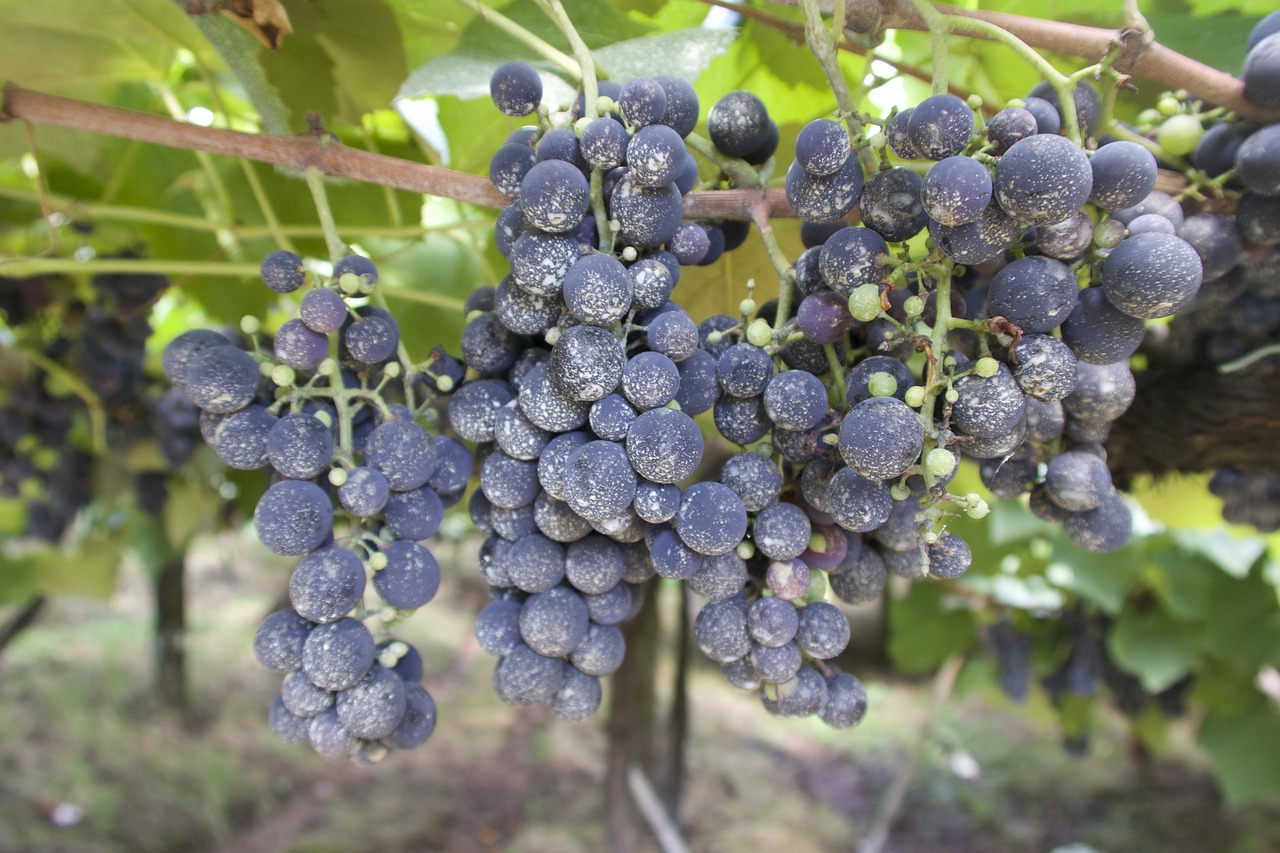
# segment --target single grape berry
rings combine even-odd
[[[514,117],[528,116],[535,111],[542,98],[543,86],[537,71],[527,64],[519,61],[512,61],[502,64],[492,75],[490,81],[490,94],[495,106],[505,114]]]
[[[274,292],[284,294],[292,292],[301,287],[305,279],[305,272],[300,257],[295,253],[285,250],[278,250],[266,256],[261,263],[260,272],[264,284]]]

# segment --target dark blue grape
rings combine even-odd
[[[1039,333],[1049,332],[1063,322],[1073,312],[1078,300],[1078,286],[1075,274],[1070,267],[1059,261],[1043,257],[1027,257],[1011,262],[997,273],[990,286],[987,303],[990,316],[1003,316],[1026,332]]]
[[[786,175],[785,190],[788,202],[800,217],[809,222],[833,222],[841,219],[849,213],[858,202],[864,183],[864,175],[861,165],[856,157],[850,157],[837,173],[827,176],[816,176],[809,173],[797,162],[792,163]]]
[[[992,195],[992,179],[986,167],[972,158],[960,156],[952,156],[937,162],[924,177],[920,191],[920,201],[929,217],[944,225],[954,226],[973,222],[981,216],[990,203]]]
[[[1018,141],[1039,132],[1036,117],[1030,110],[1017,107],[1009,107],[999,111],[987,121],[986,130],[988,139],[994,144],[996,154],[1002,154]]]
[[[1274,34],[1262,39],[1251,47],[1246,58],[1242,75],[1245,97],[1254,102],[1270,108],[1280,108],[1280,34]]]
[[[901,476],[914,464],[923,447],[924,429],[915,413],[903,402],[893,397],[873,397],[854,406],[844,418],[839,432],[839,450],[846,463],[864,477],[875,480],[885,480]]]
[[[1199,290],[1202,278],[1202,264],[1199,256],[1191,245],[1177,237],[1158,233],[1145,233],[1129,237],[1113,250],[1102,265],[1102,287],[1109,302],[1124,313],[1140,319],[1152,319],[1172,315],[1188,305]]]
[[[769,116],[765,106],[758,96],[744,90],[734,90],[721,97],[713,106],[707,117],[708,135],[719,150],[732,157],[745,157],[760,147],[766,140],[769,129]]]
[[[416,423],[399,421],[379,425],[370,436],[364,451],[367,463],[386,475],[391,490],[404,491],[416,489],[424,485],[432,475],[439,461],[439,454],[432,436],[422,427]]]
[[[575,450],[567,457],[565,464],[564,492],[566,501],[574,511],[588,520],[600,522],[620,517],[625,513],[634,496],[637,481],[635,472],[622,446],[612,442],[600,440],[588,442]]]
[[[828,401],[826,388],[816,376],[805,371],[787,370],[776,375],[769,382],[764,391],[763,402],[767,414],[777,427],[790,430],[808,430],[816,426],[827,412]]]
[[[662,75],[653,78],[662,86],[667,98],[667,106],[658,122],[673,128],[684,138],[697,126],[699,112],[699,101],[696,93],[691,84],[682,78]]]
[[[313,683],[327,690],[344,690],[358,683],[374,664],[375,643],[367,628],[360,622],[351,618],[344,618],[335,622],[318,626],[311,631],[304,645],[302,669]]]
[[[618,182],[609,195],[609,207],[612,217],[619,223],[620,229],[617,236],[621,245],[642,249],[660,247],[674,236],[682,222],[683,207],[678,187],[673,182],[657,188],[642,186],[628,171]]]
[[[1085,153],[1067,138],[1043,133],[1023,139],[1012,146],[1000,159],[995,169],[994,194],[1001,207],[1013,218],[1026,225],[1049,225],[1062,221],[1078,211],[1089,198],[1093,185],[1093,173]]]
[[[398,540],[384,547],[381,552],[387,559],[386,567],[373,574],[373,587],[388,605],[399,610],[413,610],[426,604],[436,595],[440,581],[440,571],[437,561],[428,549],[412,541]]]
[[[268,436],[277,421],[276,417],[260,406],[252,405],[221,418],[217,425],[210,443],[223,463],[236,470],[254,470],[268,464],[267,442]]]
[[[920,156],[934,160],[941,160],[961,153],[968,145],[974,129],[973,113],[964,100],[949,94],[939,94],[925,99],[912,110],[907,126],[907,133],[912,147]]]
[[[295,253],[285,250],[277,250],[264,258],[260,266],[260,275],[265,285],[274,292],[282,294],[290,293],[301,287],[305,280],[305,272],[300,257]]]
[[[264,619],[256,631],[253,642],[254,655],[264,667],[279,672],[288,672],[301,668],[303,647],[307,637],[315,626],[291,609],[274,612]]]
[[[192,402],[205,411],[217,414],[226,414],[240,410],[249,404],[257,394],[261,374],[257,364],[249,354],[232,346],[209,346],[192,352],[187,359],[183,386]]]
[[[1093,187],[1088,200],[1095,205],[1108,210],[1128,208],[1142,201],[1154,187],[1158,171],[1155,157],[1144,146],[1128,141],[1116,141],[1100,147],[1089,160],[1093,175]]]
[[[542,82],[536,70],[524,62],[510,61],[498,67],[490,78],[490,95],[496,107],[508,116],[517,117],[528,116],[536,110],[541,100],[543,92]]]
[[[283,556],[300,556],[310,552],[320,545],[332,531],[332,507],[328,497],[322,489],[311,482],[299,480],[285,480],[270,487],[258,502],[254,514],[255,529],[260,541],[270,550]]]
[[[330,546],[313,551],[301,560],[293,571],[289,585],[289,596],[296,612],[307,620],[318,623],[334,622],[348,614],[363,597],[366,579],[364,566],[358,556],[345,548]]]
[[[626,437],[626,452],[632,466],[639,475],[655,483],[670,484],[689,477],[701,462],[703,451],[703,440],[701,431],[691,417],[683,412],[665,408],[655,408],[641,414],[631,426]]]
[[[921,203],[922,178],[911,169],[896,167],[875,174],[867,179],[858,202],[858,209],[862,223],[889,242],[899,242],[908,239],[921,231],[928,223],[928,216]],[[799,275],[799,262],[797,262],[797,275]]]
[[[795,147],[797,160],[806,171],[813,175],[822,176],[834,174],[844,166],[852,152],[848,134],[844,127],[837,122],[830,119],[817,119],[806,125],[797,136]]]
[[[386,500],[385,517],[387,525],[398,538],[415,541],[427,539],[435,535],[443,519],[444,506],[438,494],[432,488],[425,487],[416,490],[392,492]]]
[[[537,162],[535,151],[526,144],[508,143],[499,147],[490,160],[489,169],[489,177],[492,184],[498,191],[509,198],[517,198],[520,194],[523,181]]]
[[[737,547],[746,533],[747,521],[746,511],[737,495],[724,484],[712,482],[695,483],[686,490],[675,519],[675,528],[682,541],[697,553],[709,556],[725,553]]]
[[[833,290],[847,297],[860,285],[878,282],[887,269],[880,257],[888,254],[888,247],[883,238],[872,229],[861,227],[849,227],[837,232],[823,244],[819,259],[819,268],[824,281]]]

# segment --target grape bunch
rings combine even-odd
[[[368,259],[353,254],[335,263],[329,283],[316,282],[301,298],[297,316],[283,323],[267,344],[252,317],[242,325],[248,336],[238,342],[212,330],[194,329],[177,336],[163,352],[166,377],[199,406],[202,435],[226,466],[238,470],[271,469],[271,484],[257,503],[253,521],[259,540],[275,554],[298,558],[288,585],[291,608],[268,615],[256,632],[253,648],[261,664],[285,676],[270,712],[271,728],[287,742],[309,743],[322,757],[377,761],[391,750],[417,747],[432,734],[436,720],[435,702],[422,686],[423,658],[409,643],[389,638],[378,641],[364,622],[376,615],[388,629],[435,597],[440,581],[439,565],[423,542],[436,534],[446,507],[460,499],[471,474],[471,456],[457,440],[432,434],[419,422],[437,391],[447,391],[461,374],[456,361],[437,351],[421,366],[403,359],[396,320],[373,300],[378,272]],[[308,277],[297,254],[281,250],[266,257],[260,266],[263,283],[283,295],[300,289]]]
[[[1172,369],[1233,369],[1229,364],[1272,345],[1280,331],[1280,163],[1280,123],[1264,126],[1222,115],[1222,110],[1205,110],[1197,102],[1170,94],[1161,99],[1157,108],[1140,118],[1172,159],[1171,166],[1185,172],[1201,200],[1180,204],[1164,196],[1143,216],[1129,222],[1129,229],[1154,229],[1179,236],[1193,247],[1202,262],[1204,285],[1194,301],[1143,348],[1154,366]],[[1271,531],[1280,527],[1280,493],[1276,472],[1260,468],[1249,471],[1223,470],[1213,474],[1209,490],[1224,501],[1225,520]],[[1272,13],[1258,24],[1249,37],[1243,77],[1246,97],[1266,106],[1280,106],[1280,13]]]
[[[101,412],[104,448],[121,457],[145,442],[156,442],[173,471],[182,468],[199,442],[195,407],[154,382],[145,371],[146,344],[153,331],[146,314],[169,283],[161,275],[111,274],[93,276],[86,297],[71,296],[71,283],[43,277],[0,283],[0,312],[13,336],[13,359],[6,359],[7,382],[0,398],[0,498],[21,500],[24,510],[20,533],[53,543],[61,542],[78,514],[99,494],[119,495],[117,486],[96,483],[87,403],[66,384],[62,373],[82,377]],[[136,473],[136,490],[141,508],[155,514],[163,508],[166,493],[164,472],[146,471]],[[38,360],[23,356],[28,351],[38,351]]]
[[[757,444],[778,425],[802,443],[828,414],[827,390],[807,369],[774,373],[774,353],[748,340],[743,322],[721,314],[698,323],[670,299],[683,266],[711,263],[746,237],[740,223],[683,222],[680,197],[698,182],[698,163],[684,143],[698,122],[698,98],[683,79],[663,77],[600,84],[599,116],[583,115],[584,99],[566,109],[569,127],[521,128],[493,157],[490,180],[514,201],[499,216],[495,237],[512,270],[497,287],[472,294],[462,346],[464,362],[478,374],[454,393],[448,411],[455,432],[480,446],[480,488],[471,505],[472,520],[488,534],[478,564],[494,596],[476,623],[480,644],[499,659],[493,679],[498,696],[515,705],[546,702],[562,717],[582,720],[600,703],[599,678],[620,666],[626,648],[618,625],[643,603],[643,584],[654,575],[679,580],[707,601],[694,624],[698,643],[738,687],[761,690],[767,708],[778,714],[817,714],[838,727],[855,724],[866,708],[862,684],[825,663],[849,642],[848,619],[827,601],[821,565],[836,569],[848,553],[846,534],[829,521],[815,529],[796,484],[783,491],[783,472],[765,448],[746,450],[725,462],[720,481],[690,482],[703,462],[704,438],[693,417],[710,411],[720,431],[740,445]],[[716,101],[706,119],[710,142],[720,154],[759,166],[774,156],[779,132],[760,99],[737,90]],[[495,71],[491,91],[499,109],[518,116],[533,112],[536,76],[511,63]],[[823,362],[821,348],[802,341],[781,355],[803,367]],[[520,113],[508,93],[518,90]]]
[[[1194,682],[1192,675],[1184,676],[1161,690],[1149,691],[1140,680],[1120,666],[1110,653],[1108,633],[1114,629],[1110,617],[1077,603],[1067,608],[1053,628],[1031,631],[1007,621],[992,626],[985,635],[997,664],[998,683],[1003,693],[1015,702],[1025,702],[1037,673],[1034,661],[1051,662],[1051,668],[1039,678],[1039,683],[1055,706],[1060,707],[1069,702],[1090,701],[1105,693],[1115,708],[1127,717],[1138,718],[1153,705],[1163,716],[1172,719],[1185,714],[1188,694]],[[1087,722],[1065,737],[1063,746],[1075,753],[1087,753],[1091,731]]]

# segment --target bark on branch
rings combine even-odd
[[[268,163],[299,171],[314,167],[324,174],[496,208],[504,207],[511,201],[496,190],[486,177],[352,148],[325,136],[280,137],[199,126],[153,114],[96,104],[29,90],[10,84],[5,87],[0,121],[17,119],[190,150],[203,151]],[[795,214],[780,187],[763,190],[743,189],[693,192],[684,197],[685,217],[694,218],[748,220],[750,209],[763,197],[773,218],[795,218]]]
[[[1244,98],[1242,80],[1180,54],[1154,41],[1139,52],[1129,65],[1118,62],[1117,69],[1131,75],[1156,81],[1171,89],[1185,89],[1208,103],[1228,108],[1242,117],[1261,123],[1280,122],[1280,110],[1266,108]],[[992,11],[972,10],[937,4],[943,14],[979,19],[1001,27],[1034,48],[1080,57],[1092,63],[1101,59],[1114,43],[1118,30],[1079,25]],[[909,0],[846,0],[846,28],[854,35],[874,35],[884,29],[928,30],[925,22]],[[831,13],[834,0],[817,0],[824,12]],[[776,0],[784,5],[797,6],[800,0]],[[985,38],[980,32],[968,33],[960,29],[957,34]]]

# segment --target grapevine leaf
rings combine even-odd
[[[632,77],[672,75],[694,80],[715,58],[726,52],[737,36],[737,31],[730,29],[686,29],[674,32],[646,36],[608,45],[596,51],[596,55],[615,80],[622,81]]]
[[[1247,576],[1251,568],[1266,550],[1266,544],[1259,536],[1236,537],[1219,527],[1210,531],[1180,530],[1173,532],[1173,539],[1186,551],[1203,557],[1229,575],[1238,579]]]
[[[889,609],[890,638],[888,644],[888,652],[896,668],[906,674],[918,674],[935,668],[952,655],[967,650],[973,639],[977,623],[969,610],[948,608],[945,602],[945,592],[941,586],[928,583],[915,583],[906,597],[891,601]]]
[[[1178,620],[1162,609],[1155,609],[1142,613],[1130,608],[1120,614],[1108,636],[1108,644],[1112,657],[1120,667],[1136,676],[1149,693],[1158,693],[1171,685],[1190,672],[1197,662],[1197,631],[1194,625]]]
[[[1212,756],[1214,772],[1218,779],[1227,804],[1237,806],[1266,799],[1280,790],[1280,716],[1273,707],[1259,698],[1247,712],[1229,716],[1212,712],[1205,718],[1198,732],[1198,743]]]

